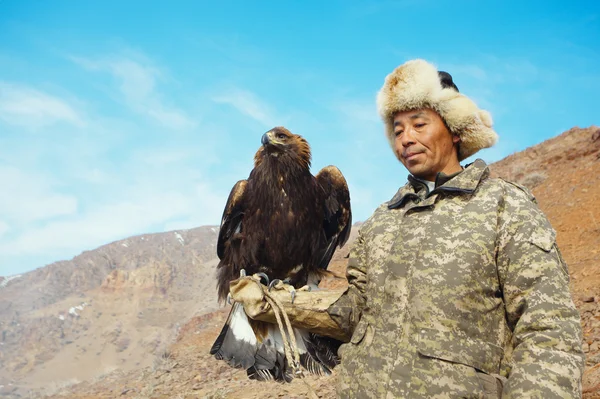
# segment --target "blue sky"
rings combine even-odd
[[[597,2],[507,1],[497,2],[453,1],[306,1],[298,2],[162,1],[51,1],[0,0],[0,267],[0,276],[21,273],[131,235],[219,224],[224,203],[234,182],[248,176],[262,133],[279,124],[307,138],[313,149],[313,174],[328,163],[337,165],[349,181],[355,221],[366,219],[378,204],[389,199],[406,180],[406,173],[388,147],[375,106],[375,96],[388,72],[411,58],[424,58],[452,74],[459,89],[492,113],[500,139],[496,146],[475,155],[490,163],[552,137],[572,127],[598,124],[600,81],[600,7]]]

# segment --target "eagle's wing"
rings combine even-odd
[[[342,247],[348,239],[351,231],[352,217],[350,201],[350,195],[347,183],[342,173],[337,167],[331,165],[321,169],[315,177],[318,183],[324,191],[325,195],[324,205],[325,209],[324,231],[327,242],[327,245],[319,263],[320,268],[326,269],[335,251],[336,247]]]
[[[233,187],[230,193],[222,215],[221,223],[218,237],[217,248],[217,254],[219,258],[223,260],[226,244],[234,234],[241,230],[241,225],[244,212],[243,203],[246,190],[247,182],[246,180],[239,180]]]

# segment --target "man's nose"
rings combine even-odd
[[[407,147],[414,144],[415,143],[414,134],[413,130],[411,128],[407,128],[402,134],[401,138],[401,142],[402,146]]]

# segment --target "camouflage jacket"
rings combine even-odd
[[[349,289],[328,311],[351,339],[338,350],[343,362],[336,368],[339,396],[343,398],[581,398],[581,381],[584,364],[580,318],[570,295],[568,270],[555,241],[555,232],[527,189],[503,180],[489,177],[489,168],[479,159],[456,175],[439,177],[435,189],[430,192],[425,184],[413,178],[388,202],[381,205],[361,228],[349,260],[347,274]]]

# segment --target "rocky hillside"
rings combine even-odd
[[[188,230],[142,235],[111,243],[94,250],[85,252],[69,261],[61,261],[22,275],[4,278],[0,283],[0,395],[8,391],[18,394],[56,382],[84,380],[115,369],[125,370],[151,364],[153,357],[177,336],[179,325],[197,312],[205,313],[217,309],[214,293],[215,246],[218,228],[210,226]]]
[[[548,216],[553,226],[557,231],[557,241],[570,270],[572,294],[581,314],[584,333],[584,350],[587,356],[587,367],[583,382],[589,397],[600,397],[600,207],[598,201],[600,191],[600,128],[593,126],[586,129],[574,128],[527,150],[510,156],[493,165],[494,174],[510,178],[531,188],[541,207]]]

